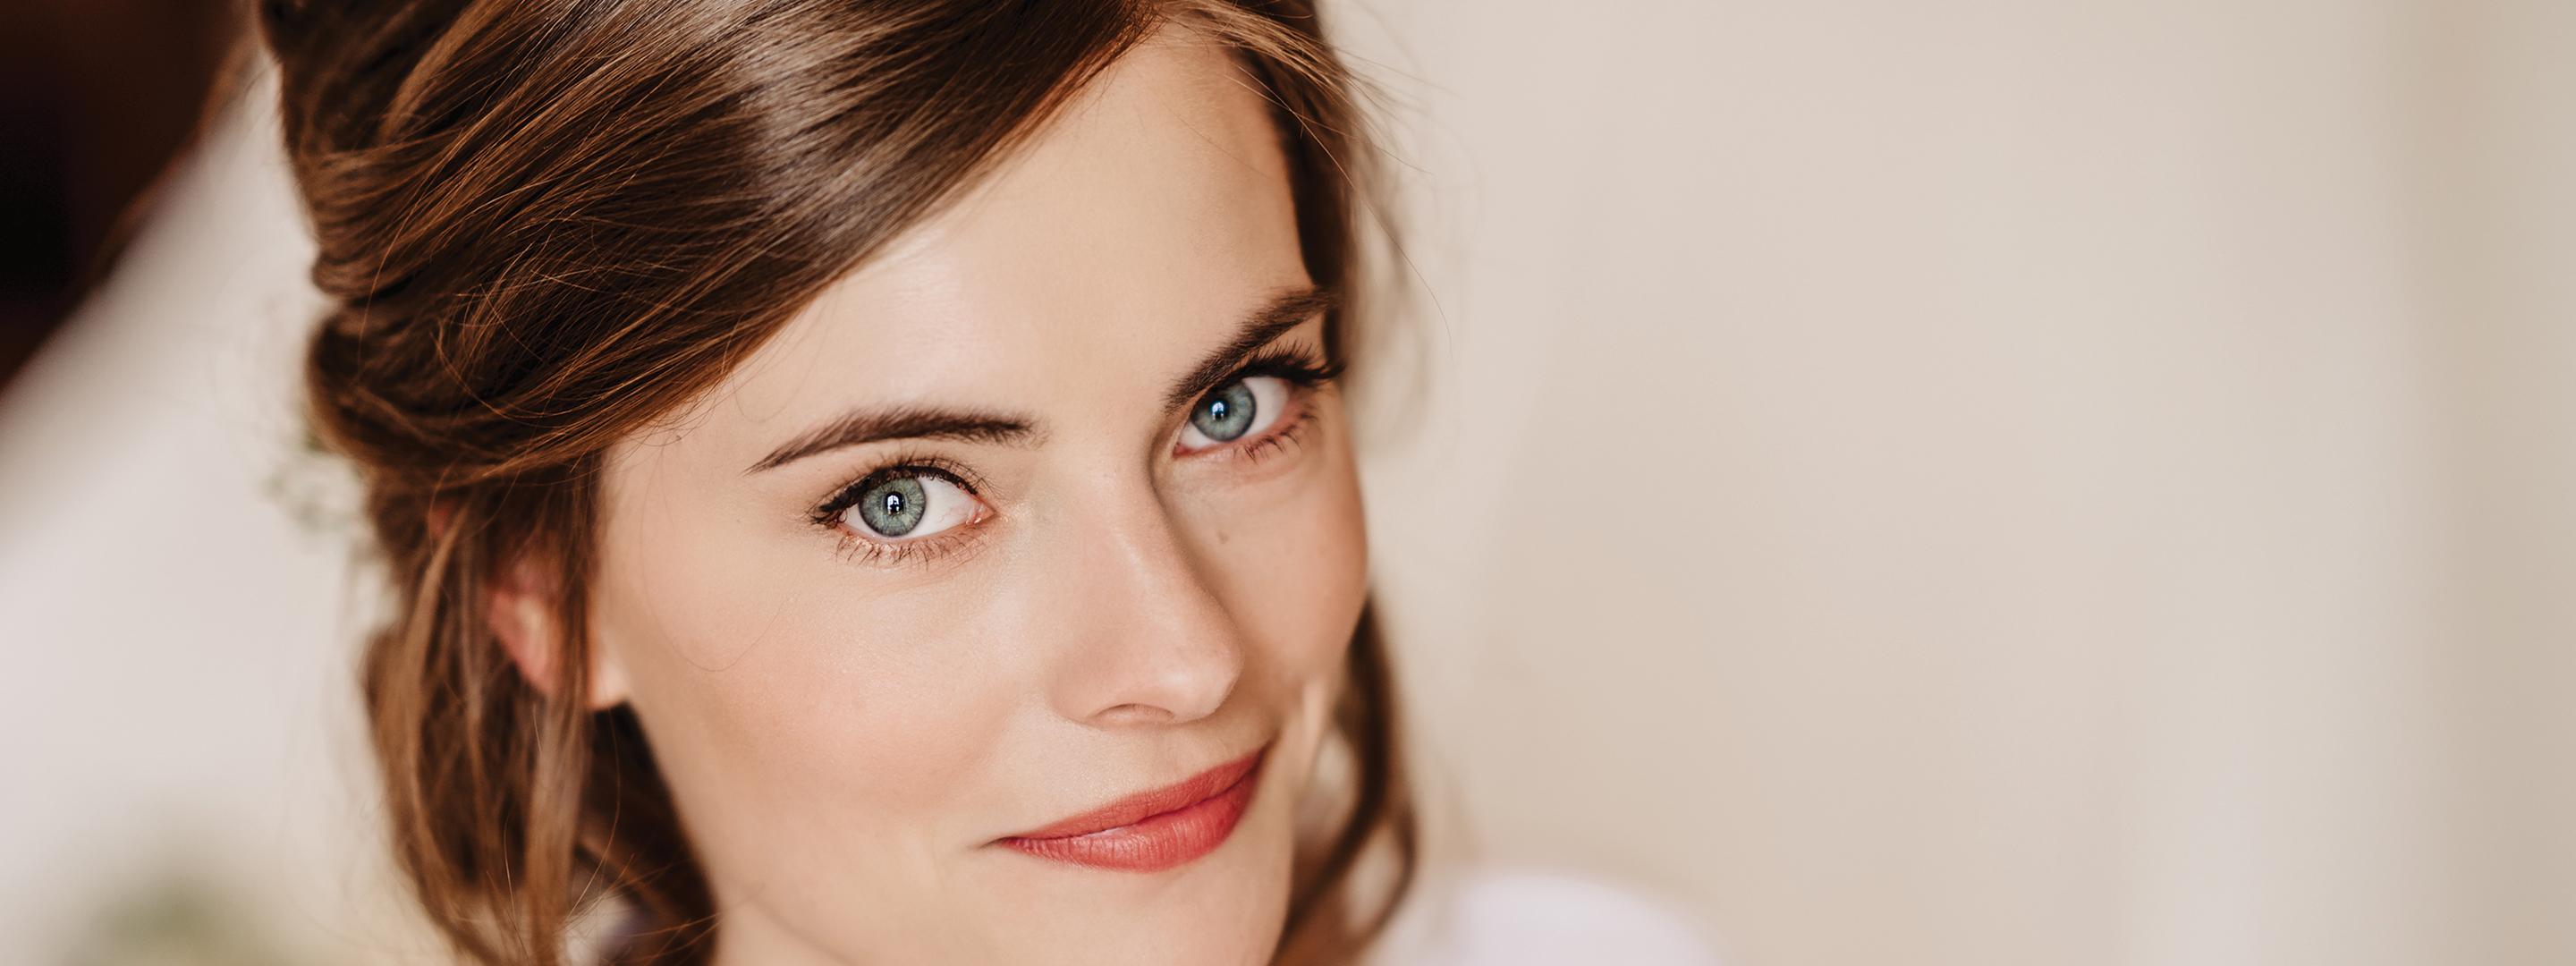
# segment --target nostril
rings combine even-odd
[[[1150,704],[1140,703],[1126,703],[1103,710],[1096,717],[1104,723],[1115,724],[1151,724],[1172,722],[1177,717],[1171,710]]]

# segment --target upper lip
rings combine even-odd
[[[1199,773],[1177,783],[1128,795],[1102,806],[1066,818],[1040,828],[1005,836],[1003,840],[1067,838],[1111,830],[1195,805],[1223,793],[1247,777],[1262,759],[1262,749]]]

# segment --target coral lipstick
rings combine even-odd
[[[995,843],[1043,858],[1115,871],[1154,872],[1178,867],[1208,854],[1226,840],[1249,806],[1258,784],[1263,754],[1259,751],[1217,767],[1170,786],[1142,792],[1035,830],[999,839]]]

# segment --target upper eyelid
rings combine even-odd
[[[1242,359],[1322,317],[1328,319],[1339,304],[1338,294],[1329,289],[1309,285],[1282,291],[1248,317],[1232,341],[1211,354],[1166,393],[1164,402],[1171,408],[1182,407],[1232,377],[1231,370],[1235,367],[1218,360],[1229,360],[1238,365]]]
[[[1344,366],[1306,347],[1287,343],[1274,343],[1247,356],[1226,377],[1210,388],[1209,393],[1251,375],[1274,375],[1286,377],[1302,377],[1302,381],[1319,382],[1339,378]],[[1191,404],[1206,399],[1205,393]]]
[[[967,492],[969,496],[981,499],[985,484],[971,469],[943,457],[924,455],[912,455],[890,459],[867,470],[849,482],[832,490],[824,499],[815,504],[812,515],[817,524],[835,525],[837,517],[855,503],[855,494],[875,481],[899,470],[924,470],[933,475],[947,479]]]

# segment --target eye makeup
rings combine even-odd
[[[995,512],[983,503],[984,481],[963,463],[927,452],[909,451],[882,460],[814,507],[808,515],[812,524],[837,534],[840,554],[858,562],[889,567],[928,562],[972,549],[988,528],[982,525]],[[1339,360],[1328,361],[1303,345],[1275,344],[1248,357],[1216,387],[1191,404],[1193,411],[1213,396],[1250,378],[1278,378],[1290,386],[1290,410],[1257,434],[1190,451],[1173,450],[1174,459],[1237,461],[1248,467],[1273,458],[1301,440],[1319,419],[1312,397],[1335,386],[1345,367]],[[864,525],[850,522],[852,512],[870,491],[888,482],[908,477],[942,480],[978,503],[966,521],[920,537],[889,537],[860,533]]]

